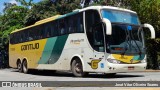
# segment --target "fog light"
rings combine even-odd
[[[120,64],[121,62],[119,60],[113,59],[107,59],[108,62],[116,64]]]

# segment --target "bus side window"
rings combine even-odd
[[[13,40],[13,44],[15,44],[15,39],[16,39],[15,33],[13,34],[13,37],[12,37],[13,39],[12,40]],[[13,37],[14,37],[14,38]]]
[[[104,52],[104,40],[103,31],[102,24],[100,24],[93,27],[93,29],[94,43],[94,49],[101,52]]]
[[[53,22],[50,23],[51,31],[51,37],[54,37],[54,26]]]
[[[69,22],[68,27],[69,27],[68,30],[69,33],[73,33],[74,31],[73,21],[74,21],[72,17],[69,17],[68,20],[68,24]],[[73,17],[74,17],[74,16],[73,15]]]
[[[16,42],[16,36],[14,32],[13,37],[14,37],[13,40],[13,44],[17,43]]]
[[[31,34],[31,30],[29,30],[29,38],[28,38],[30,42],[32,39],[33,39]]]
[[[37,38],[40,39],[42,39],[42,35],[43,37],[42,32],[43,29],[41,28],[42,26],[40,24],[39,27],[38,25],[36,29],[38,34],[37,33]]]
[[[57,36],[60,35],[61,35],[60,30],[60,20],[57,20],[56,26],[57,30],[57,34],[58,32]]]
[[[40,25],[39,29],[40,27],[40,37],[41,39],[45,38],[45,29],[44,25]]]
[[[15,43],[15,38],[14,34],[11,34],[10,40],[11,44],[15,44],[14,41]],[[13,39],[13,37],[14,37],[14,38]]]
[[[65,25],[65,34],[68,34],[69,27],[68,26],[68,17],[64,19]]]
[[[58,25],[58,21],[55,21],[54,24],[54,36],[58,36],[59,35],[58,30],[59,32]]]
[[[22,31],[20,32],[21,36],[21,42],[24,42],[24,31]]]
[[[51,25],[52,24],[48,23],[44,25],[45,29],[45,37],[48,38],[51,36]]]
[[[17,37],[16,33],[14,33],[14,44],[16,44],[16,43],[17,39],[16,41]]]
[[[95,40],[93,28],[96,24],[100,23],[101,21],[99,14],[97,10],[89,10],[85,12],[85,20],[86,26],[85,24],[86,28],[85,26],[86,29],[87,37],[91,46],[92,46],[92,48],[97,50],[99,49],[95,49],[98,47],[95,47],[94,43],[95,44]],[[96,41],[96,42],[100,42],[101,41]]]
[[[60,35],[64,35],[66,31],[64,19],[62,19],[59,21],[59,25]]]
[[[29,41],[29,37],[28,39],[29,34],[29,30],[27,30],[23,33],[25,33],[25,42]]]
[[[38,26],[34,27],[34,32],[33,39],[36,40],[37,40],[39,35],[39,31],[37,27]]]
[[[20,41],[20,35],[18,31],[17,33],[17,43],[21,42]]]
[[[84,32],[83,27],[83,13],[81,13],[76,16],[78,16],[77,19],[77,32]]]
[[[78,29],[78,15],[76,15],[78,14],[74,15],[73,19],[74,19],[73,23],[74,27],[73,32],[76,33],[77,33]]]
[[[56,27],[57,36],[61,34],[60,33],[59,30],[60,32],[59,27],[59,20],[57,20]]]
[[[10,34],[10,44],[14,44],[13,41],[14,41],[13,38],[13,34]]]
[[[18,35],[16,31],[15,36],[16,36],[15,43],[16,45],[18,42]]]

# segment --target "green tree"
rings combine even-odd
[[[32,7],[34,5],[33,0],[29,0],[28,2],[25,0],[16,0],[16,1],[21,3],[22,6],[28,8],[28,9]]]
[[[150,40],[148,37],[147,40],[147,44],[146,44],[148,48],[147,47],[148,58],[147,60],[149,60],[147,61],[151,63],[148,64],[148,68],[158,69],[158,63],[160,63],[160,61],[156,60],[158,59],[158,52],[160,52],[159,45],[160,47],[160,1],[158,0],[131,0],[131,9],[137,12],[141,21],[141,23],[146,23],[146,22],[150,24],[152,24],[155,29],[156,33],[156,39],[154,40]],[[151,34],[147,33],[145,33],[149,36]]]
[[[8,40],[9,33],[14,30],[17,29],[24,27],[24,22],[23,22],[28,10],[28,9],[22,6],[18,6],[14,4],[15,5],[7,4],[5,2],[6,8],[5,6],[4,14],[0,16],[0,36],[2,39],[5,38],[5,43],[3,44],[7,44]],[[3,41],[4,43],[4,40]]]
[[[26,16],[24,21],[26,26],[34,24],[35,22],[41,20],[42,19],[46,19],[44,18],[50,17],[56,14],[57,13],[54,5],[50,0],[44,0],[38,3],[33,5],[32,8],[31,8]]]
[[[25,24],[26,26],[34,24],[36,21],[40,20],[53,16],[57,14],[61,15],[64,14],[71,12],[73,11],[71,10],[77,9],[81,7],[80,4],[80,0],[57,0],[54,2],[50,0],[44,0],[38,3],[33,5],[33,6],[29,11],[28,15],[25,18]]]

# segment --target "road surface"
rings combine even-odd
[[[72,73],[59,71],[55,73],[52,71],[33,71],[30,73],[29,74],[19,73],[17,69],[13,69],[9,68],[11,69],[1,69],[0,72],[0,81],[79,81],[93,81],[93,83],[95,83],[99,81],[133,81],[160,81],[160,72],[150,71],[139,72],[129,73],[119,73],[114,76],[110,77],[107,76],[103,74],[97,73],[99,74],[92,73],[85,77],[84,78],[76,77],[73,76]],[[110,87],[48,87],[44,88],[13,88],[11,89],[22,90],[84,90],[82,89],[89,90],[105,90],[109,88]],[[146,90],[149,89],[159,90],[160,88],[146,87],[141,87],[137,89],[140,90],[145,88]],[[127,90],[130,88],[128,87],[122,88],[116,87],[114,87],[111,89],[110,90],[114,89],[119,90]],[[11,88],[0,88],[0,90],[10,90]],[[136,87],[132,88],[133,89]]]

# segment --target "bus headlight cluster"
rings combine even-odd
[[[121,62],[119,60],[113,59],[107,59],[108,62],[116,64],[120,64]]]
[[[145,58],[144,60],[141,60],[141,63],[146,63],[146,62]]]

